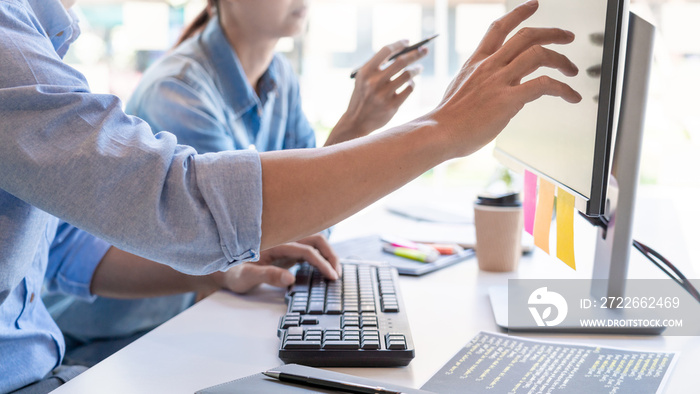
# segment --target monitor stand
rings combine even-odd
[[[598,228],[593,274],[596,283],[604,283],[598,288],[591,288],[591,294],[595,297],[616,297],[624,295],[627,269],[632,242],[633,213],[638,180],[643,128],[647,97],[649,75],[653,50],[654,26],[630,12],[625,65],[618,130],[614,146],[613,158],[607,193],[607,204],[605,217],[608,221],[607,228]],[[490,288],[489,294],[496,322],[498,326],[509,331],[544,331],[533,319],[531,325],[508,325],[508,285]],[[594,328],[560,325],[556,327],[546,327],[546,332],[614,333],[624,334],[658,334],[664,329],[654,328]],[[618,313],[614,318],[621,318]]]

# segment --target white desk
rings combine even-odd
[[[202,301],[60,388],[54,393],[192,393],[200,389],[265,370],[281,364],[277,356],[279,341],[275,334],[279,318],[286,310],[281,289],[262,287],[243,297],[221,291]],[[590,262],[579,258],[590,245],[592,230],[586,224],[577,222],[577,255],[579,269],[576,273],[539,251],[522,259],[518,273],[491,274],[478,271],[475,258],[420,278],[402,277],[400,283],[411,327],[417,356],[409,366],[401,368],[334,368],[333,370],[419,388],[479,331],[497,331],[487,296],[488,286],[506,283],[509,277],[587,277],[590,273]],[[634,337],[612,336],[550,335],[545,339],[586,344],[595,344],[640,350],[681,352],[666,391],[672,393],[695,391],[700,387],[700,337]],[[336,236],[353,235],[358,225],[368,220],[376,222],[378,211],[374,210],[371,214],[361,214],[338,226]],[[638,254],[633,253],[633,267],[648,267]],[[657,274],[654,269],[643,268],[640,275]],[[642,227],[650,216],[638,218],[637,225]],[[668,229],[656,226],[661,233]]]

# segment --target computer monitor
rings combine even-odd
[[[503,164],[516,171],[527,170],[571,193],[575,198],[575,208],[593,223],[600,226],[598,230],[593,275],[604,286],[591,290],[596,295],[616,297],[624,295],[627,268],[632,242],[632,226],[636,190],[639,177],[639,163],[654,31],[652,25],[628,11],[628,0],[541,0],[537,13],[524,24],[528,26],[560,27],[573,31],[576,36],[574,43],[554,48],[569,57],[580,69],[579,75],[566,81],[583,96],[582,102],[573,105],[553,97],[547,97],[526,105],[497,139],[494,154]],[[500,326],[507,325],[507,306],[502,294],[491,292],[495,317]],[[544,70],[531,77],[547,74],[562,81],[556,70]],[[521,2],[515,0],[506,0],[509,10]]]
[[[541,0],[537,11],[523,26],[542,27],[559,27],[572,31],[577,36],[572,44],[552,48],[565,55],[579,67],[580,71],[576,77],[565,78],[556,70],[543,68],[532,74],[531,78],[547,75],[569,84],[584,97],[580,103],[572,105],[556,97],[544,97],[528,105],[514,117],[496,141],[495,156],[511,167],[519,169],[525,168],[538,175],[555,183],[576,197],[576,208],[589,216],[599,216],[604,213],[612,144],[617,127],[624,60],[628,16],[626,0]],[[507,5],[510,10],[519,4],[520,0],[508,0]]]

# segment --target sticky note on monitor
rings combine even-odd
[[[525,169],[524,180],[524,199],[523,203],[524,225],[525,230],[530,234],[533,235],[537,198],[537,176]]]
[[[575,270],[574,245],[573,223],[574,215],[574,198],[571,194],[558,187],[557,194],[557,212],[556,216],[557,226],[557,257],[562,261]]]
[[[554,185],[544,179],[540,178],[539,183],[538,198],[534,222],[534,239],[535,245],[549,254],[549,241],[554,201]]]

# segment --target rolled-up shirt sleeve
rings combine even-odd
[[[199,157],[191,147],[179,145],[172,133],[162,132],[154,136],[149,126],[140,119],[126,115],[117,97],[91,93],[83,75],[62,62],[49,40],[36,26],[28,11],[25,19],[10,18],[0,14],[0,94],[0,188],[29,203],[70,223],[126,251],[170,265],[184,273],[203,274],[227,268],[231,264],[257,258],[259,254],[262,205],[262,175],[259,157],[252,151],[225,152]]]

